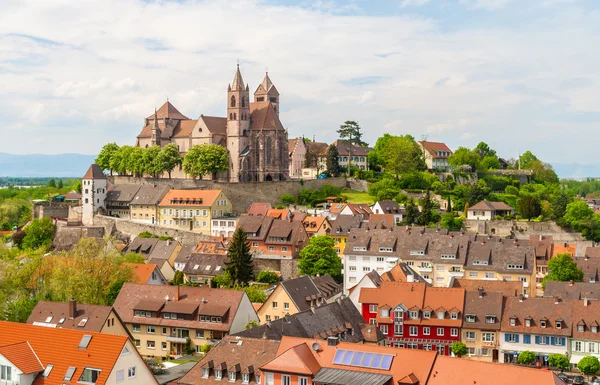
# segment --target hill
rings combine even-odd
[[[73,154],[67,154],[47,155],[37,154],[19,155],[4,153],[0,153],[0,177],[72,177],[79,178],[83,176],[90,165],[95,160],[95,155]]]

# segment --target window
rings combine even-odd
[[[356,266],[351,266],[353,265],[349,266],[349,271],[356,271]]]
[[[562,325],[562,321],[556,321],[555,325],[557,329],[561,329]]]
[[[509,326],[515,326],[516,324],[516,319],[514,318],[510,318],[509,324],[511,325]]]
[[[506,334],[505,337],[506,341],[509,342],[514,343],[518,343],[519,340],[518,335],[519,334]]]
[[[467,348],[467,353],[470,357],[471,356],[476,354],[476,349],[474,347],[471,347]]]
[[[588,345],[588,352],[591,353],[595,353],[596,351],[595,346],[596,348],[596,344],[591,342]]]
[[[416,311],[410,311],[409,314],[411,319],[415,319],[418,318],[418,313],[420,312]]]
[[[222,379],[222,370],[215,370],[215,379]]]
[[[228,371],[228,373],[229,381],[232,382],[236,381],[236,372],[234,371]]]
[[[541,320],[540,323],[540,327],[545,328],[546,326],[546,320]]]
[[[439,271],[445,271],[445,266],[443,265],[436,265],[436,270]]]
[[[593,326],[592,325],[591,330],[593,333],[597,333],[598,332],[598,328],[597,326]]]
[[[147,341],[147,348],[150,349],[155,349],[155,343],[156,342],[148,340],[150,341]]]
[[[273,252],[275,251],[275,248],[273,246],[269,246],[268,249],[268,251]]]
[[[487,348],[481,348],[481,356],[489,356],[489,349]]]
[[[453,321],[454,320],[458,319],[458,313],[454,312],[453,311],[450,315],[450,317]]]
[[[495,277],[495,273],[493,272],[486,272],[486,278],[489,279],[494,279]]]
[[[465,317],[465,321],[471,323],[475,322],[476,320],[476,316],[474,315],[466,315]]]
[[[531,325],[531,321],[530,319],[526,319],[525,321],[525,325],[526,327],[530,327]]]
[[[388,325],[380,325],[380,329],[383,334],[386,335],[388,334]]]
[[[417,336],[418,334],[418,327],[416,326],[410,326],[409,333],[410,336]]]
[[[458,328],[451,328],[450,331],[450,335],[454,337],[458,336]]]
[[[137,348],[141,347],[141,341],[139,339],[135,339],[134,342],[136,347],[139,347]]]
[[[377,305],[373,304],[370,304],[369,307],[369,312],[372,313],[377,313],[377,309],[378,309]]]
[[[469,331],[465,332],[465,338],[468,340],[475,340],[476,338],[476,332],[472,331]]]
[[[273,301],[272,304],[273,309],[277,309],[278,307],[278,302]]]
[[[577,326],[578,332],[584,332],[584,327],[583,325],[579,325]]]
[[[445,312],[443,311],[438,311],[437,314],[437,318],[440,319],[444,319],[445,317]]]
[[[424,311],[423,314],[423,318],[428,319],[430,319],[431,315],[431,312],[429,311]]]
[[[486,319],[486,323],[491,324],[495,323],[496,319],[496,317],[494,316],[486,316],[485,321]]]
[[[85,367],[79,379],[79,383],[80,382],[95,384],[98,378],[101,371],[100,369],[86,368]]]
[[[12,367],[10,366],[0,365],[0,378],[1,380],[12,381]],[[70,366],[69,371],[71,368]]]
[[[283,252],[287,252],[288,251],[288,247],[282,247],[281,250]]]
[[[478,273],[476,272],[470,272],[469,275],[470,277],[474,278],[478,277]]]
[[[42,375],[43,378],[47,378],[52,370],[54,365],[50,364],[48,364],[45,369]]]
[[[482,341],[487,342],[494,342],[495,338],[495,334],[493,333],[486,332],[482,333]]]
[[[423,335],[430,335],[430,327],[423,327]]]
[[[372,270],[367,266],[363,266],[363,272],[369,272]]]
[[[68,367],[67,371],[63,379],[65,381],[70,381],[72,378],[75,372],[76,368],[74,367]],[[10,380],[10,367],[8,367],[9,371],[8,372],[8,378],[5,378],[4,375],[4,366],[2,366],[2,370],[0,375],[0,379],[5,379]]]
[[[162,327],[162,335],[166,335],[167,333],[167,329],[166,327]],[[166,316],[165,318],[167,318]]]
[[[274,374],[272,373],[266,373],[265,376],[265,385],[274,385]]]
[[[437,330],[437,335],[440,336],[444,336],[444,328],[438,327]]]
[[[161,349],[163,350],[167,350],[167,342],[162,342],[161,345]]]
[[[389,309],[381,309],[380,312],[380,316],[383,317],[388,318],[389,316]]]
[[[140,325],[138,324],[133,324],[132,327],[132,331],[138,333],[141,331]]]
[[[574,346],[574,350],[578,352],[581,352],[582,350],[582,343],[580,341],[576,341]]]
[[[148,325],[146,328],[147,329],[147,333],[150,334],[155,334],[155,327],[153,326]]]
[[[299,384],[297,385],[308,385],[308,379],[305,377],[300,377],[299,380]]]
[[[282,375],[282,385],[290,385],[291,383],[291,379],[289,375]]]
[[[116,373],[116,382],[120,382],[124,381],[124,370],[118,370]]]
[[[129,367],[128,370],[128,378],[135,378],[136,376],[136,368],[135,366],[133,367]]]
[[[258,242],[252,242],[252,246],[254,247],[258,247]]]

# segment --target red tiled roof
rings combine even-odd
[[[200,206],[204,207],[208,206],[212,206],[215,201],[218,197],[222,190],[176,190],[172,189],[164,197],[159,205],[162,206],[180,206],[185,207]],[[181,199],[185,201],[186,199],[193,200],[202,200],[202,202],[197,204],[176,204],[170,203],[172,199]]]
[[[448,156],[439,156],[437,155],[437,151],[444,151],[448,152],[452,155],[452,150],[444,143],[439,142],[419,141],[419,144],[421,144],[425,150],[431,154],[433,158],[448,158]]]
[[[187,120],[188,118],[182,114],[168,101],[167,101],[156,111],[156,115],[158,119],[162,119],[166,118],[182,120]],[[154,113],[147,117],[147,119],[154,119],[155,115]]]
[[[85,175],[84,175],[82,179],[107,179],[102,170],[98,165],[94,164],[92,164],[87,171]]]
[[[0,347],[0,354],[14,365],[25,374],[31,374],[45,370],[43,366],[27,341],[22,342],[6,345]]]
[[[133,269],[133,273],[134,283],[146,284],[149,281],[153,271],[156,269],[157,265],[153,264],[138,263],[136,264],[132,263],[127,265],[131,266]]]

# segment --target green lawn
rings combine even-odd
[[[177,360],[177,359],[169,361],[172,363],[179,364],[183,364],[189,362],[198,362],[199,360],[199,358],[194,358],[190,359],[181,359]]]
[[[374,198],[369,195],[368,193],[364,192],[360,192],[352,190],[343,190],[341,195],[347,198],[347,202],[350,203],[361,203],[374,204],[375,202]]]

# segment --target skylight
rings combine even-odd
[[[92,338],[92,336],[90,335],[84,335],[81,340],[78,347],[80,349],[86,349],[88,346]]]
[[[76,370],[76,367],[70,367],[68,368],[63,380],[66,381],[70,381],[72,378]]]
[[[48,316],[45,320],[46,323],[50,323],[52,321],[53,317],[54,316]]]
[[[84,327],[86,324],[88,320],[87,316],[86,318],[84,318],[79,322],[78,327]]]
[[[65,318],[60,318],[60,321],[59,319],[58,324],[63,324],[65,320]]]
[[[52,370],[54,366],[53,364],[48,364],[45,369],[42,375],[43,378],[47,378]]]
[[[390,370],[391,365],[394,355],[386,354],[350,351],[348,350],[338,349],[334,357],[333,364],[353,366],[375,369]]]

